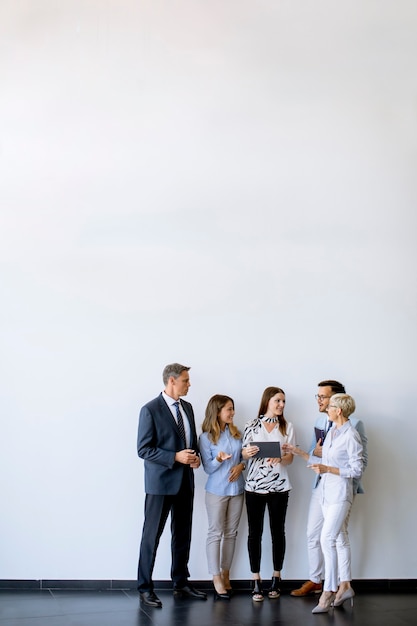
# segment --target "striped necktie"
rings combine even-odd
[[[182,415],[180,409],[180,405],[179,401],[173,403],[176,409],[177,423],[181,438],[186,446],[186,438],[184,424]]]

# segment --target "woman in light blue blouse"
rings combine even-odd
[[[229,599],[230,586],[230,570],[234,553],[237,533],[244,500],[244,480],[242,475],[245,465],[242,459],[242,447],[241,434],[232,421],[235,413],[233,399],[224,395],[216,394],[209,400],[206,410],[199,443],[199,448],[204,469],[208,475],[205,498],[208,518],[208,532],[206,548],[209,572],[213,577],[213,584],[216,596],[221,599]]]

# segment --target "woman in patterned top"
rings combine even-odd
[[[291,486],[286,467],[293,462],[293,455],[289,452],[278,458],[259,458],[255,456],[259,450],[256,442],[274,442],[295,444],[294,426],[284,418],[285,394],[280,387],[267,387],[263,393],[257,418],[246,424],[243,437],[243,457],[249,461],[245,487],[246,505],[248,521],[248,548],[251,571],[253,576],[252,585],[252,599],[258,602],[263,601],[264,596],[260,574],[261,550],[265,508],[268,507],[272,545],[273,572],[271,585],[267,591],[269,598],[274,599],[280,596],[279,586],[285,550],[285,522],[289,493]]]

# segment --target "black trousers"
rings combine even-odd
[[[262,537],[263,533],[265,509],[268,507],[269,519],[272,544],[272,553],[274,570],[281,571],[284,559],[286,543],[285,534],[285,522],[288,503],[289,492],[278,492],[266,494],[261,494],[246,491],[245,495],[248,523],[248,548],[251,572],[256,573],[260,572],[262,544]]]
[[[174,495],[155,495],[147,494],[145,501],[145,516],[139,555],[138,574],[138,588],[140,592],[153,590],[152,574],[154,567],[158,545],[166,523],[169,513],[171,513],[171,578],[175,586],[180,587],[186,585],[189,575],[188,566],[191,538],[194,490],[190,484],[190,478],[188,474],[191,470],[187,466],[183,479],[181,487],[178,493]]]

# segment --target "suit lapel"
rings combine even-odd
[[[190,441],[191,448],[196,448],[197,442],[196,432],[195,427],[193,416],[191,411],[190,410],[190,406],[189,404],[185,402],[181,402],[181,405],[187,417],[189,424],[190,428],[191,442]]]
[[[161,409],[161,413],[164,418],[164,422],[166,417],[166,423],[170,425],[178,436],[179,434],[178,427],[174,417],[169,407],[161,394],[159,397],[159,401]]]
[[[170,424],[173,429],[178,437],[180,437],[180,435],[177,423],[169,407],[163,397],[161,392],[159,397],[159,401],[161,409],[162,416],[166,417],[166,422]],[[191,447],[195,448],[196,446],[197,439],[194,421],[188,403],[181,401],[181,406],[188,420],[190,428],[191,438]]]

